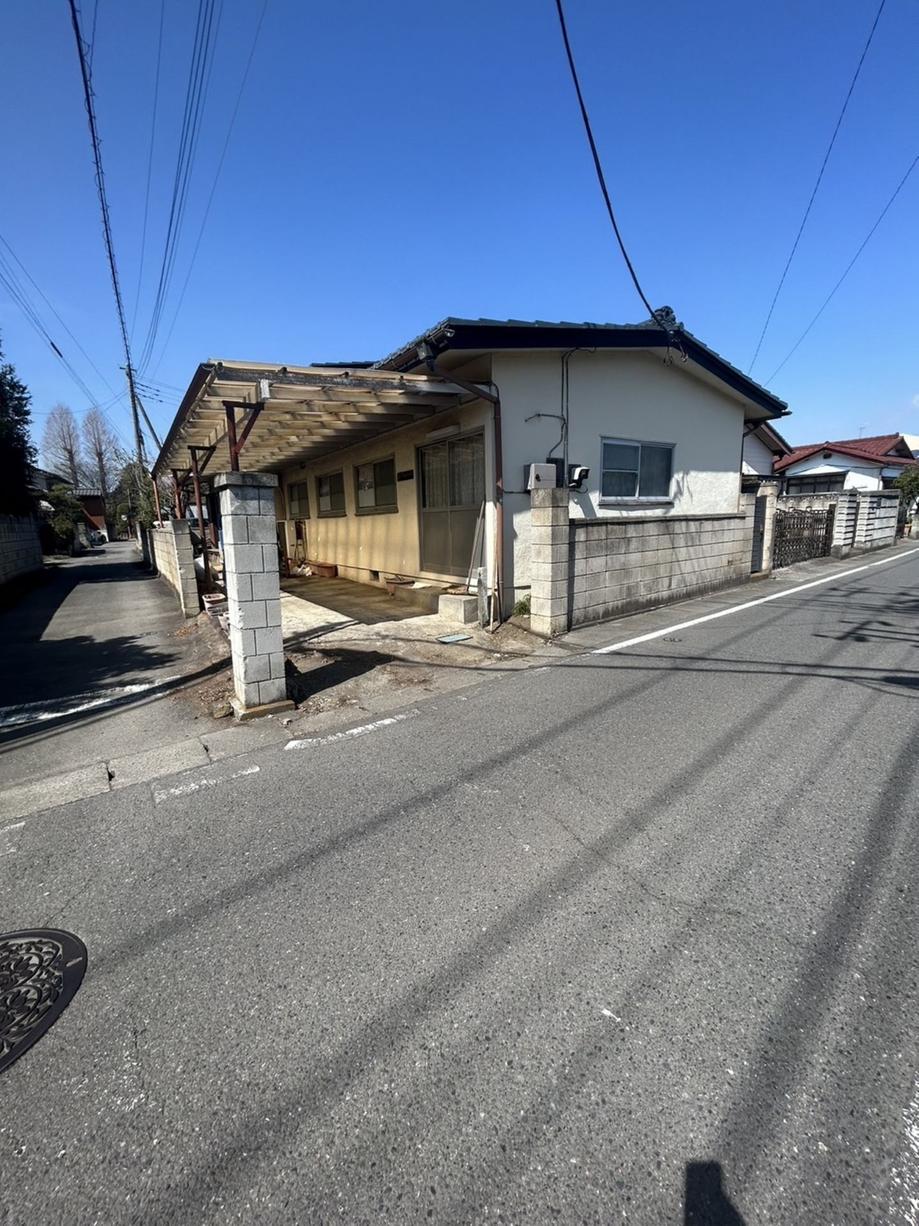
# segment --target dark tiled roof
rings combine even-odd
[[[761,405],[773,416],[783,416],[789,411],[786,404],[741,371],[683,327],[668,308],[661,308],[658,313],[673,326],[665,331],[652,319],[637,323],[603,323],[585,322],[448,317],[375,364],[378,368],[408,370],[420,364],[416,351],[419,345],[427,342],[437,354],[454,348],[567,348],[571,347],[660,348],[669,344],[676,350],[683,348],[687,355],[723,379],[725,383]]]

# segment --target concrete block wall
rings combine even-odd
[[[222,538],[236,706],[238,716],[286,700],[286,683],[282,634],[275,506],[276,475],[264,473],[230,473],[216,475],[212,482],[220,500]]]
[[[741,514],[572,521],[573,542],[570,625],[576,626],[700,594],[750,578],[752,557],[754,496],[744,496]]]
[[[37,523],[33,516],[16,516],[0,515],[0,584],[42,568],[42,556]]]
[[[572,627],[700,594],[751,577],[755,495],[742,495],[737,514],[582,519],[568,520],[568,490],[534,490],[531,513],[531,629],[549,637]],[[764,543],[764,571],[771,568],[772,522],[775,499],[770,493]]]
[[[896,538],[897,521],[900,496],[899,491],[879,491],[877,492],[859,492],[858,497],[858,519],[855,532],[855,551],[862,552],[876,549],[893,544]]]
[[[196,617],[200,607],[192,541],[188,522],[184,520],[170,520],[153,526],[149,535],[155,568],[159,574],[175,593],[185,617]]]

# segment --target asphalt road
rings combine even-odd
[[[71,559],[56,559],[46,570],[42,582],[0,613],[0,785],[4,786],[129,752],[156,747],[201,730],[193,712],[173,702],[166,715],[161,707],[145,706],[144,693],[167,693],[180,677],[202,669],[191,640],[176,635],[184,623],[177,601],[165,583],[139,566],[140,555],[132,541],[119,541]],[[120,704],[131,702],[130,712]]]
[[[0,1077],[0,1202],[9,1223],[383,1222],[912,1223],[919,1221],[919,894],[919,700],[919,553],[609,655],[582,655],[432,699],[358,735],[332,734],[39,814],[0,834],[0,930],[51,923],[78,933],[89,947],[89,971],[73,1003],[43,1039]]]

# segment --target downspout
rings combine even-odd
[[[494,559],[495,587],[489,629],[493,631],[502,620],[502,599],[504,564],[503,553],[503,444],[500,394],[496,384],[492,383],[493,392],[457,377],[451,372],[443,371],[437,367],[435,358],[426,344],[419,347],[419,354],[432,374],[454,384],[478,398],[491,402],[493,409],[495,466],[495,551]]]

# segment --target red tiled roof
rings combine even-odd
[[[888,455],[903,439],[899,433],[848,440],[832,441],[795,447],[791,453],[775,463],[774,471],[779,472],[816,453],[826,450],[884,465],[908,466],[917,462],[910,454]],[[908,449],[904,443],[900,450]]]

